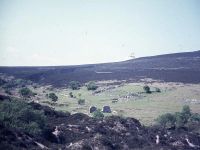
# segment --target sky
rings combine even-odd
[[[71,65],[88,64],[110,62],[128,60],[133,52],[136,58],[141,57],[163,54],[190,51],[200,50],[200,0],[0,0],[0,66],[44,66]]]

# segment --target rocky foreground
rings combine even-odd
[[[0,125],[0,149],[7,149],[5,150],[14,149],[62,149],[77,150],[81,149],[88,150],[110,150],[115,149],[124,150],[128,149],[157,150],[179,150],[186,149],[190,150],[194,149],[195,150],[200,149],[200,135],[196,132],[192,132],[185,128],[177,130],[178,129],[165,129],[159,126],[147,127],[141,125],[139,121],[133,118],[123,118],[116,116],[107,117],[103,119],[98,119],[92,118],[84,114],[77,113],[72,115],[68,113],[57,112],[50,108],[46,106],[42,106],[36,103],[30,103],[28,104],[36,110],[44,110],[44,113],[47,118],[46,123],[47,124],[43,132],[40,136],[36,136],[13,128],[7,127],[1,120]]]

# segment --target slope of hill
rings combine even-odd
[[[168,82],[198,83],[200,83],[200,51],[195,51],[193,52],[177,53],[171,54],[161,55],[149,57],[138,58],[120,62],[109,63],[99,64],[83,65],[75,66],[60,66],[38,67],[0,67],[0,73],[4,73],[15,76],[18,78],[22,78],[30,80],[37,82],[41,84],[51,84],[55,86],[63,86],[72,80],[76,80],[84,83],[91,80],[109,80],[113,79],[124,80],[136,80],[146,78],[151,78]]]

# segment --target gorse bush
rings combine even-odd
[[[150,88],[148,85],[145,85],[143,88],[146,93],[151,93]]]
[[[92,116],[97,119],[104,118],[104,115],[100,109],[98,109],[92,113]]]
[[[69,95],[72,99],[74,97],[72,92],[70,92]]]
[[[19,92],[21,96],[25,97],[29,97],[33,96],[33,92],[28,88],[27,87],[20,89],[20,91]]]
[[[79,99],[78,102],[79,105],[84,105],[85,103],[85,99]]]
[[[158,117],[156,120],[158,123],[158,124],[168,128],[174,127],[179,128],[187,126],[188,122],[189,124],[193,122],[199,122],[200,124],[200,116],[199,114],[195,114],[191,113],[190,107],[187,105],[183,106],[183,107],[181,112],[177,112],[173,114],[170,113],[164,114]]]
[[[86,85],[86,86],[88,90],[96,90],[98,87],[95,82],[91,81]]]
[[[73,89],[71,90],[76,90],[80,89],[80,85],[81,87],[80,82],[76,81],[71,81],[69,84],[69,88]]]
[[[26,103],[21,101],[13,100],[10,102],[11,101],[6,101],[0,102],[0,119],[3,123],[6,126],[14,128],[22,131],[31,134],[37,135],[42,133],[42,129],[44,128],[45,124],[45,119],[46,119],[43,111],[35,110],[29,105]]]
[[[58,100],[58,98],[55,93],[49,93],[48,95],[51,100],[52,98],[52,102],[53,100],[54,102]]]

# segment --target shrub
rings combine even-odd
[[[79,105],[84,105],[85,103],[85,99],[79,99],[78,102]]]
[[[6,101],[0,102],[0,119],[3,123],[6,126],[14,128],[30,134],[41,134],[42,130],[45,125],[45,119],[46,119],[43,111],[39,110],[34,110],[31,106],[24,102],[18,100],[13,100],[11,101]]]
[[[70,92],[69,95],[72,99],[74,97],[72,92]]]
[[[145,85],[143,88],[146,93],[151,93],[150,88],[148,85]]]
[[[86,85],[86,86],[88,90],[96,90],[98,87],[95,82],[91,81]]]
[[[24,97],[28,97],[33,96],[33,92],[28,88],[27,87],[20,89],[19,94],[20,92],[20,95]]]
[[[155,91],[160,93],[162,91],[158,88],[155,88]]]
[[[80,82],[76,81],[72,81],[69,83],[69,87],[73,90],[77,90],[80,89]]]
[[[104,114],[100,111],[102,110],[98,109],[92,113],[93,117],[97,119],[103,118],[104,116]]]
[[[165,113],[167,114],[164,114],[158,117],[157,122],[161,125],[165,127],[169,127],[168,128],[175,126],[176,119],[174,115],[169,113]]]
[[[53,102],[54,100],[54,102],[58,100],[58,98],[55,93],[49,93],[48,97],[49,95],[49,98],[51,98]]]

